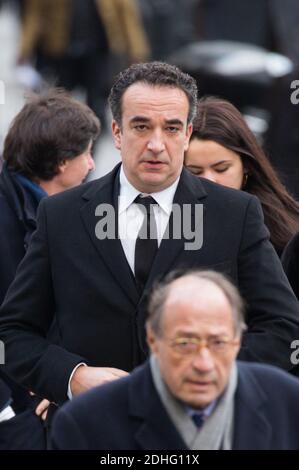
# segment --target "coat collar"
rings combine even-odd
[[[119,177],[120,163],[110,173],[97,181],[84,192],[82,196],[84,203],[81,208],[81,218],[93,244],[99,254],[114,277],[116,282],[123,290],[135,306],[138,302],[139,296],[134,277],[129,266],[120,241],[117,237],[118,230],[117,225],[118,217],[117,202],[119,191]],[[114,227],[112,238],[99,239],[96,234],[96,227],[100,220],[97,212],[99,205],[107,205],[107,210],[111,211],[111,217]],[[102,214],[105,218],[106,213]]]
[[[269,449],[269,446],[272,434],[272,427],[265,413],[265,404],[267,401],[267,397],[249,365],[238,361],[238,384],[235,402],[235,414],[234,437],[233,449],[240,450],[258,450]]]
[[[29,187],[30,183],[27,185],[22,184],[14,175],[14,173],[9,170],[6,163],[4,163],[0,177],[0,187],[5,195],[9,205],[15,214],[18,220],[25,226],[28,231],[32,232],[36,227],[36,215],[38,204],[38,202],[33,195],[33,191]]]
[[[129,415],[140,419],[140,424],[134,437],[142,449],[175,449],[186,449],[186,446],[171,421],[163,406],[153,383],[149,362],[135,370],[131,376],[129,388]],[[260,450],[269,448],[272,432],[272,428],[264,410],[267,398],[249,365],[238,361],[238,384],[235,401],[235,422],[234,429],[233,450]]]
[[[131,377],[129,388],[129,416],[139,419],[139,425],[136,430],[135,435],[135,439],[138,443],[141,449],[169,450],[170,449],[187,449],[185,444],[171,421],[162,404],[153,383],[149,364],[148,361],[145,365],[135,370]]]

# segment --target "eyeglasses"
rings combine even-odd
[[[239,340],[231,340],[224,338],[210,338],[206,340],[202,339],[194,338],[188,338],[180,337],[170,342],[169,345],[176,353],[182,356],[193,356],[199,352],[203,347],[209,349],[210,353],[216,355],[226,353],[228,352],[231,346],[239,344]]]

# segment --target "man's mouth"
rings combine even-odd
[[[147,161],[143,161],[144,166],[148,168],[156,168],[156,169],[160,168],[165,165],[165,162],[158,160],[151,160]]]
[[[205,388],[210,386],[214,383],[212,381],[202,380],[187,380],[188,384],[195,388]]]

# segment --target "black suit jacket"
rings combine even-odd
[[[131,376],[99,387],[83,394],[61,408],[55,416],[52,431],[52,448],[57,449],[134,450],[181,450],[188,449],[167,413],[153,384],[150,368],[148,363],[135,370]],[[299,380],[275,367],[252,363],[238,362],[238,383],[235,400],[234,428],[232,449],[237,450],[299,449],[298,423],[299,413],[298,405]]]
[[[99,218],[94,214],[99,203],[117,204],[119,165],[111,173],[96,181],[42,201],[39,211],[37,230],[1,309],[0,336],[6,347],[6,369],[26,386],[37,393],[56,402],[64,402],[70,375],[75,365],[82,361],[94,366],[115,367],[130,371],[144,360],[147,354],[144,331],[146,293],[140,297],[120,241],[116,239],[99,240],[94,233]],[[263,224],[261,208],[256,198],[245,193],[229,189],[197,178],[184,169],[173,201],[179,204],[204,204],[204,237],[202,249],[195,251],[184,251],[185,239],[163,239],[146,286],[150,288],[155,280],[175,268],[211,268],[227,273],[239,286],[248,304],[247,322],[249,327],[240,356],[244,359],[274,363],[286,369],[290,368],[290,342],[299,335],[299,315],[297,302],[290,289],[278,258],[268,239],[268,232]],[[61,340],[60,346],[51,344],[45,337],[55,313]]]

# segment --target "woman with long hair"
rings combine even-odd
[[[189,148],[185,155],[185,166],[193,173],[229,187],[246,191],[258,197],[263,208],[265,223],[269,230],[271,241],[279,255],[293,235],[299,231],[299,205],[291,196],[283,185],[267,157],[241,114],[236,107],[226,100],[214,97],[206,97],[199,101],[197,114],[193,127]]]

